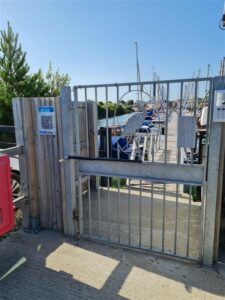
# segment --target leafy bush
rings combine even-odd
[[[111,183],[111,187],[116,188],[118,188],[120,185],[120,188],[125,188],[126,186],[126,179],[124,178],[112,177]]]
[[[110,118],[116,116],[118,116],[133,112],[133,104],[129,104],[124,101],[119,104],[108,101],[108,117]],[[106,118],[106,103],[104,103],[101,101],[99,101],[97,105],[98,109],[98,120]],[[128,101],[132,101],[134,100],[130,100]]]

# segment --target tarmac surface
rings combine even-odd
[[[214,269],[207,269],[192,263],[150,255],[140,251],[127,250],[117,247],[82,240],[78,242],[65,238],[63,234],[45,230],[36,235],[27,234],[21,231],[12,234],[6,239],[0,242],[0,299],[14,300],[39,299],[152,299],[225,299],[225,275],[217,273]]]

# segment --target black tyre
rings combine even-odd
[[[15,199],[21,196],[21,189],[20,178],[19,174],[12,172],[11,179],[12,185],[12,189],[13,199]]]

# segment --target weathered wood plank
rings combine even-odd
[[[24,141],[23,124],[22,111],[22,107],[20,98],[14,98],[12,104],[13,102],[13,110],[15,129],[16,140],[17,144],[23,146],[25,145]],[[28,172],[27,168],[26,151],[28,150],[23,149],[23,152],[19,159],[20,177],[21,188],[22,196],[28,196]],[[23,219],[23,223],[22,225],[24,229],[28,229],[29,227],[29,198],[28,200],[22,208]]]
[[[40,227],[39,220],[39,209],[37,189],[36,170],[36,163],[34,143],[33,124],[32,112],[31,107],[32,103],[31,99],[27,99],[23,98],[21,102],[23,114],[22,115],[23,123],[24,145],[24,150],[27,163],[28,181],[28,186],[29,208],[29,227],[32,232],[39,231]]]

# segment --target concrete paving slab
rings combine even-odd
[[[0,242],[0,300],[61,299],[65,300],[84,299],[225,299],[225,278],[223,274],[218,274],[214,270],[202,268],[195,264],[172,260],[139,252],[126,250],[119,248],[86,241],[76,242],[66,238],[60,233],[48,231],[43,231],[36,235],[31,235],[20,231],[13,234],[8,238]]]

